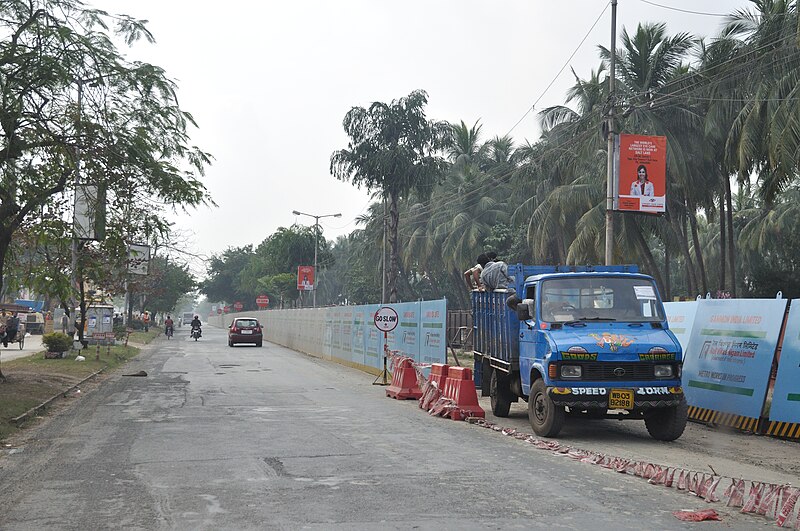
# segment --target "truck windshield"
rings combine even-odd
[[[663,309],[652,281],[647,279],[639,278],[604,277],[583,277],[546,280],[541,283],[541,317],[544,322],[561,322],[593,320],[601,321],[646,322],[659,322],[664,320]]]

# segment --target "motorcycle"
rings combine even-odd
[[[173,332],[173,327],[169,326],[170,327],[166,327],[165,334],[169,341],[173,336],[174,330]]]
[[[196,327],[193,327],[191,331],[190,337],[191,336],[196,342],[201,336],[201,329]]]

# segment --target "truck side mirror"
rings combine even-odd
[[[516,308],[516,312],[517,316],[520,321],[525,321],[531,319],[531,316],[529,312],[529,306],[524,303],[519,303]]]

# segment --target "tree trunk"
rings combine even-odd
[[[671,285],[670,260],[670,254],[669,247],[665,241],[664,246],[664,257],[665,287],[665,300],[668,301],[672,300]]]
[[[732,298],[736,298],[737,289],[736,284],[736,273],[734,237],[733,212],[730,179],[726,177],[725,182],[725,191],[727,211],[726,210],[728,235],[727,248],[728,253],[727,262],[730,268],[730,282],[731,288],[730,292]]]
[[[725,202],[724,193],[720,194],[719,209],[720,237],[720,270],[719,290],[723,292],[725,291],[726,283],[726,227]]]
[[[397,286],[398,268],[399,244],[398,238],[399,218],[399,207],[397,194],[390,192],[389,197],[389,219],[388,234],[390,246],[390,258],[388,272],[388,281],[389,303],[393,303],[397,302],[398,294]]]
[[[665,285],[660,271],[654,258],[651,253],[638,225],[635,221],[632,221],[627,224],[627,228],[632,230],[628,231],[634,234],[634,242],[649,272],[656,282],[658,288],[661,293],[665,293]]]
[[[695,255],[700,273],[700,281],[703,297],[708,291],[708,279],[706,270],[704,264],[704,260],[700,242],[696,216],[696,206],[691,202],[689,202],[689,220],[691,227],[693,244],[695,251]]]
[[[679,242],[682,255],[683,255],[686,263],[687,277],[687,290],[689,294],[696,294],[697,286],[697,280],[693,263],[689,249],[688,242],[688,235],[684,227],[681,226],[681,221],[674,217],[671,219],[673,229]]]

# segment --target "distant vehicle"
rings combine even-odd
[[[179,326],[181,326],[185,324],[190,324],[193,319],[195,314],[192,312],[183,312],[179,318]]]
[[[256,347],[261,347],[263,339],[262,328],[258,320],[252,317],[241,317],[234,319],[229,328],[228,337],[228,343],[229,347],[242,343],[246,343],[255,344]]]

